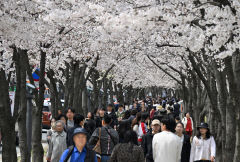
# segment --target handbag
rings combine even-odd
[[[100,143],[101,133],[101,128],[99,128],[99,138],[97,143],[93,149],[96,153],[96,157],[97,155],[98,162],[101,162],[101,147]]]

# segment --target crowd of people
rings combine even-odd
[[[109,104],[106,109],[102,107],[97,109],[93,112],[88,112],[86,118],[80,114],[76,114],[74,109],[68,108],[66,115],[60,114],[58,118],[51,118],[51,128],[47,133],[47,140],[49,145],[47,153],[47,161],[56,162],[145,162],[211,162],[215,161],[216,145],[207,123],[202,123],[197,128],[197,134],[193,137],[194,124],[189,112],[182,117],[181,112],[181,107],[177,100],[173,98],[169,99],[152,99],[149,97],[142,101],[135,100],[131,106],[117,105]]]

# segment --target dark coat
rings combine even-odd
[[[67,139],[66,137],[67,143],[67,147],[69,147],[75,144],[73,142],[73,137],[74,129],[79,128],[77,127],[82,127],[79,125],[75,125],[75,126],[69,129],[68,128],[67,135]]]
[[[117,131],[116,131],[109,126],[104,126],[102,127],[101,127],[101,131],[100,144],[102,155],[109,155],[111,154],[114,147],[119,141],[119,137]],[[93,145],[94,146],[96,145],[99,138],[99,130],[100,128],[96,128],[96,129],[93,133],[89,141],[89,145]],[[110,138],[111,140],[108,139]]]
[[[184,135],[184,139],[183,144],[181,156],[181,162],[189,162],[191,149],[190,137],[188,135]]]
[[[147,134],[143,136],[141,146],[143,148],[144,154],[145,157],[147,162],[154,162],[153,158],[152,145],[153,136],[155,136],[151,133],[153,132],[151,132],[147,133]]]
[[[108,115],[111,116],[112,120],[111,124],[109,125],[113,128],[115,128],[113,127],[118,125],[118,120],[115,112],[113,111]]]
[[[109,162],[145,162],[144,157],[144,156],[142,148],[136,145],[129,143],[122,143],[117,145],[116,145],[114,149],[110,159]]]
[[[174,103],[174,112],[175,116],[179,116],[180,112],[180,104],[176,103],[175,105]]]

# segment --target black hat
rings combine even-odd
[[[204,128],[209,130],[209,127],[207,123],[201,123],[200,126],[197,127],[197,129]]]
[[[86,130],[83,128],[79,127],[79,128],[74,129],[74,132],[72,137],[74,137],[76,135],[81,133],[82,134],[88,135],[86,134],[88,134]]]

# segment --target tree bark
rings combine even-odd
[[[15,141],[16,143],[15,124],[16,119],[12,117],[10,102],[9,95],[9,90],[8,92],[9,85],[8,80],[7,82],[5,71],[2,69],[0,69],[0,90],[1,88],[0,95],[0,123],[2,139],[2,161],[5,162],[16,162],[17,160],[16,146]]]
[[[240,53],[239,49],[234,53],[233,54],[232,58],[233,70],[234,78],[236,86],[236,92],[237,94],[235,102],[236,106],[236,138],[235,151],[234,158],[234,162],[239,162],[240,160],[240,106],[239,108],[240,102],[240,70]]]
[[[41,141],[42,141],[42,111],[44,99],[44,92],[45,90],[44,81],[46,57],[46,53],[41,51],[40,67],[39,90],[39,96],[37,104],[37,107],[33,108],[33,112],[32,114],[33,118],[32,123],[32,161],[35,162],[43,162],[43,158],[44,152]]]
[[[27,98],[26,93],[27,95],[26,86],[26,69],[25,64],[26,60],[25,59],[28,51],[19,49],[16,57],[18,57],[18,59],[16,61],[16,68],[19,70],[16,70],[16,74],[20,77],[16,76],[21,80],[17,80],[17,84],[20,84],[20,90],[19,88],[20,93],[19,114],[18,120],[19,134],[19,144],[21,156],[21,162],[30,162],[30,153],[27,144],[26,122],[27,104]],[[25,56],[25,57],[23,56],[24,54]]]

